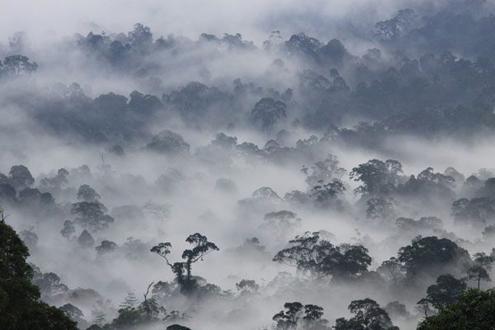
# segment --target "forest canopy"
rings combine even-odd
[[[495,231],[495,146],[495,4],[482,0],[313,1],[305,3],[294,1],[194,1],[77,1],[61,4],[24,0],[6,6],[0,25],[0,328],[10,330],[54,329],[111,330],[270,330],[303,330],[492,329],[494,321]]]

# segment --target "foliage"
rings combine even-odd
[[[475,289],[469,289],[464,293],[456,303],[450,305],[443,309],[436,315],[428,317],[418,325],[418,330],[453,330],[476,329],[491,329],[495,323],[495,290],[482,291]]]
[[[194,246],[190,249],[185,249],[182,254],[182,258],[186,261],[172,263],[168,260],[168,256],[171,252],[171,248],[172,246],[170,242],[164,242],[152,247],[150,251],[159,255],[163,258],[176,276],[178,282],[181,286],[183,292],[190,292],[194,290],[196,284],[191,273],[192,264],[201,260],[210,252],[219,250],[215,243],[208,241],[207,237],[198,233],[190,235],[186,238],[186,242]]]
[[[385,195],[394,192],[394,191],[400,182],[400,175],[402,172],[402,167],[401,163],[395,160],[387,160],[384,162],[377,159],[373,159],[352,169],[350,173],[350,178],[363,184],[356,189],[356,193],[375,195]]]
[[[67,317],[63,312],[40,301],[40,293],[38,288],[32,284],[33,269],[26,263],[26,259],[29,255],[28,250],[12,228],[3,222],[0,222],[0,328],[7,330],[20,330],[43,329],[64,330],[77,329],[76,324]]]
[[[285,311],[281,311],[273,316],[273,321],[276,321],[275,329],[280,330],[294,330],[298,329],[305,330],[326,330],[331,328],[327,326],[328,320],[322,318],[323,314],[323,308],[319,306],[310,304],[304,305],[298,302],[289,302],[284,304]]]
[[[413,279],[417,276],[424,274],[433,274],[448,268],[457,266],[461,267],[468,267],[471,261],[468,252],[449,239],[432,236],[423,238],[419,237],[413,240],[410,245],[400,248],[398,255],[398,260],[403,264],[408,278]]]
[[[449,305],[456,303],[466,289],[467,285],[463,280],[459,280],[451,275],[447,274],[448,275],[442,275],[437,278],[436,284],[432,285],[427,288],[427,296],[426,298],[436,309],[441,310],[445,308]]]
[[[392,322],[386,311],[380,307],[378,303],[370,298],[352,301],[348,307],[349,311],[355,315],[351,319],[339,318],[336,321],[335,330],[398,330],[398,327],[393,326]]]
[[[358,278],[365,273],[371,263],[371,259],[366,248],[360,245],[356,245],[344,244],[336,246],[326,240],[320,238],[320,232],[306,233],[290,241],[291,247],[282,250],[277,253],[273,259],[275,262],[288,263],[294,265],[302,272],[307,272],[317,277],[331,276],[335,279],[349,279]]]

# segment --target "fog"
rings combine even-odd
[[[357,315],[348,308],[352,301],[371,298],[378,329],[415,329],[425,318],[424,306],[417,302],[427,296],[431,316],[440,312],[444,303],[430,296],[431,289],[446,273],[465,288],[489,289],[495,255],[494,145],[495,117],[493,43],[484,32],[495,30],[490,1],[367,0],[267,1],[188,0],[172,1],[4,1],[0,2],[0,211],[29,249],[33,284],[39,287],[42,301],[63,310],[82,329],[164,329],[174,324],[197,330],[222,329],[357,329]],[[303,318],[303,308],[291,316],[285,303],[322,306],[324,314]],[[472,271],[480,262],[483,253],[487,277],[472,277]],[[463,31],[452,31],[452,18],[466,21]],[[435,258],[448,248],[449,257]]]
[[[188,0],[182,1],[170,0],[165,4],[159,0],[131,1],[120,1],[112,0],[103,2],[94,0],[88,1],[74,1],[69,6],[58,0],[49,0],[41,2],[22,0],[17,2],[2,1],[3,18],[1,23],[2,37],[7,38],[17,31],[25,31],[34,37],[51,38],[61,38],[76,33],[111,31],[124,31],[137,22],[144,22],[154,30],[162,34],[171,34],[189,37],[195,37],[202,33],[210,33],[219,34],[236,32],[248,35],[253,40],[262,41],[273,29],[280,29],[290,33],[302,32],[327,34],[332,33],[319,25],[333,26],[357,13],[367,12],[368,16],[360,19],[369,20],[388,16],[412,1],[399,1],[383,0],[379,1],[359,0],[350,1],[336,0],[327,1],[319,0],[301,5],[298,1],[274,0],[266,1],[256,0],[251,2],[219,0],[208,1]]]

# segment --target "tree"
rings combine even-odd
[[[356,189],[357,193],[373,195],[380,195],[392,193],[397,187],[400,182],[402,170],[402,166],[401,163],[395,160],[387,160],[384,162],[377,159],[372,159],[366,163],[358,165],[357,167],[353,168],[349,177],[355,181],[359,181],[363,184]]]
[[[4,58],[3,65],[0,62],[0,77],[3,75],[12,77],[19,76],[32,73],[37,70],[38,66],[36,63],[30,61],[28,57],[21,55],[12,55]]]
[[[392,219],[396,216],[394,201],[392,198],[385,198],[379,197],[377,198],[372,198],[368,199],[367,204],[366,215],[368,219],[379,220],[383,221]]]
[[[61,193],[62,186],[68,183],[67,175],[68,177],[69,173],[66,169],[62,168],[57,171],[57,174],[53,177],[46,177],[41,179],[40,182],[39,187],[40,185],[40,190],[45,191],[51,192],[52,194],[55,193]]]
[[[470,199],[464,198],[454,201],[452,205],[452,213],[456,221],[460,223],[467,221],[470,223],[468,224],[485,226],[491,224],[495,221],[495,199],[490,198],[486,197],[481,197]]]
[[[79,237],[78,238],[78,243],[83,247],[88,248],[92,247],[95,243],[95,241],[91,234],[86,230],[83,230]]]
[[[236,287],[238,291],[242,294],[256,293],[259,289],[259,285],[253,280],[250,280],[242,279],[240,282],[236,283]]]
[[[433,312],[430,306],[431,305],[430,301],[426,298],[421,298],[417,303],[417,310],[422,313],[423,313],[425,318],[427,318],[430,314],[434,313]]]
[[[91,203],[97,202],[101,197],[93,188],[86,184],[80,186],[78,190],[77,195],[78,200],[86,202]]]
[[[85,323],[84,315],[82,311],[77,307],[69,303],[64,305],[60,307],[60,310],[64,312],[69,318],[80,325]]]
[[[324,330],[331,328],[327,326],[328,320],[322,318],[323,314],[323,308],[319,306],[310,304],[304,305],[299,302],[284,303],[285,311],[283,310],[273,316],[273,319],[276,323],[275,328],[278,330],[294,330],[298,329],[305,330]]]
[[[418,330],[453,330],[476,329],[492,329],[495,322],[495,290],[482,291],[475,289],[469,289],[461,296],[457,302],[448,306],[440,311],[437,315],[426,317],[418,326]]]
[[[33,272],[32,283],[38,287],[40,291],[42,300],[46,301],[55,300],[60,297],[68,293],[69,289],[61,280],[61,278],[56,274],[52,272],[46,273],[42,273],[39,267],[33,266]]]
[[[26,263],[26,259],[29,255],[28,249],[23,243],[12,228],[4,222],[0,222],[0,328],[7,330],[25,330],[38,329],[61,330],[77,330],[76,323],[71,320],[60,310],[41,302],[39,289],[31,282],[33,274],[32,268]]]
[[[158,245],[152,247],[150,251],[159,255],[164,259],[175,275],[184,292],[190,291],[194,289],[196,282],[192,279],[191,272],[192,264],[201,260],[210,252],[219,250],[215,243],[208,241],[207,237],[198,233],[190,235],[186,238],[186,242],[194,246],[190,249],[183,250],[182,256],[183,262],[176,262],[172,264],[168,259],[168,256],[171,252],[171,248],[172,246],[170,242],[159,243]],[[186,273],[186,277],[184,279],[184,273]]]
[[[406,275],[409,279],[413,279],[421,275],[427,274],[434,275],[445,271],[450,268],[467,267],[471,262],[468,252],[449,239],[444,238],[440,239],[434,236],[423,238],[419,237],[413,240],[410,245],[400,248],[398,255],[398,259],[403,265],[406,271]]]
[[[19,191],[20,190],[31,187],[35,181],[29,170],[26,166],[22,165],[16,165],[11,167],[9,174],[10,181],[14,188]]]
[[[355,300],[350,303],[348,307],[349,311],[355,315],[351,319],[339,318],[336,321],[335,330],[398,330],[398,327],[394,326],[389,316],[385,310],[381,308],[377,302],[369,298],[367,298],[360,300]]]
[[[65,220],[64,223],[62,230],[60,232],[62,236],[68,239],[74,234],[76,230],[74,225],[72,221],[68,220]]]
[[[371,259],[366,248],[360,245],[354,245],[344,244],[336,246],[326,240],[320,239],[320,232],[306,233],[290,241],[291,247],[282,250],[277,253],[272,261],[283,263],[288,263],[296,266],[300,271],[309,273],[317,277],[331,276],[335,279],[349,279],[358,278],[366,272],[368,267],[371,263]]]
[[[17,194],[15,189],[11,184],[7,183],[0,183],[0,202],[12,205],[17,201],[16,194]],[[7,181],[8,183],[8,178]]]
[[[149,27],[145,26],[140,23],[135,23],[133,31],[128,32],[128,38],[130,43],[134,50],[138,53],[147,53],[150,49],[152,45],[153,41],[153,36]]]
[[[495,261],[495,255],[492,253],[491,255],[487,255],[487,254],[483,252],[481,252],[473,254],[475,264],[479,265],[486,268],[486,269],[491,270],[492,266],[492,265]]]
[[[263,223],[258,227],[262,234],[262,238],[270,239],[275,240],[285,240],[289,236],[293,235],[295,230],[299,227],[301,223],[301,219],[293,212],[285,210],[280,211],[272,212],[265,214]]]
[[[396,15],[392,18],[384,21],[376,22],[373,32],[374,36],[381,41],[393,41],[398,39],[415,27],[420,18],[418,14],[415,10],[407,8],[409,9],[403,9],[398,11]]]
[[[169,130],[165,130],[152,137],[152,141],[145,146],[149,150],[165,154],[176,155],[185,154],[189,153],[190,145],[186,142],[182,136],[176,133]]]
[[[55,207],[55,201],[53,197],[50,193],[42,193],[36,188],[31,188],[27,187],[20,191],[18,195],[18,199],[17,199],[20,204],[28,209],[31,208],[38,211],[42,212],[51,208]]]
[[[192,330],[189,328],[178,324],[174,324],[169,326],[165,329],[168,330]]]
[[[339,167],[339,162],[336,156],[330,154],[326,159],[317,162],[309,168],[303,167],[301,171],[306,175],[306,183],[311,187],[322,183],[324,184],[332,181],[336,179],[340,181],[346,171],[344,168]]]
[[[149,297],[150,290],[155,282],[151,282],[148,286],[144,294],[143,295],[144,299],[141,303],[136,305],[135,297],[128,295],[128,299],[121,305],[118,311],[118,316],[114,319],[110,325],[110,329],[126,329],[132,327],[142,327],[146,325],[161,321],[166,317],[167,313],[164,307],[158,305],[154,297]]]
[[[445,175],[441,173],[435,173],[433,168],[429,167],[417,175],[417,177],[411,176],[408,181],[401,186],[399,190],[401,193],[419,198],[424,202],[430,202],[432,198],[445,200],[450,202],[454,199],[455,195],[453,191],[455,179],[450,176]]]
[[[492,281],[487,270],[491,270],[492,264],[495,260],[495,257],[481,252],[474,254],[474,265],[468,269],[467,273],[468,275],[468,279],[475,279],[477,282],[477,288],[480,289],[480,284],[481,280],[488,281]]]
[[[130,109],[137,112],[142,114],[149,115],[155,110],[160,108],[163,106],[159,99],[155,96],[151,95],[145,95],[137,91],[133,91],[130,95],[129,106]],[[121,146],[117,145],[117,149],[121,149],[116,153],[124,156],[124,151]]]
[[[281,101],[275,100],[272,98],[261,98],[255,105],[250,114],[250,119],[252,123],[262,130],[266,132],[272,130],[278,121],[287,117],[286,111],[287,107],[285,103]]]
[[[377,272],[387,281],[392,281],[393,284],[398,284],[405,278],[404,267],[396,257],[392,257],[385,261],[377,268]]]
[[[107,210],[105,206],[101,203],[97,201],[95,202],[90,202],[84,201],[82,202],[73,203],[71,207],[71,214],[76,216],[74,222],[84,228],[94,232],[102,230],[108,228],[109,224],[113,223],[114,219],[110,215],[106,214]]]
[[[101,255],[102,255],[113,252],[114,251],[118,248],[118,245],[115,243],[111,241],[107,240],[102,240],[100,244],[100,245],[95,248],[98,254]]]
[[[335,179],[330,182],[325,184],[320,184],[316,185],[311,189],[310,193],[310,197],[314,200],[315,204],[321,207],[337,206],[337,208],[341,207],[342,203],[338,203],[339,201],[339,197],[345,190],[345,185],[340,181]]]
[[[5,213],[3,208],[0,207],[0,223],[5,223],[6,217]]]
[[[427,288],[427,296],[426,298],[436,309],[441,310],[449,305],[454,303],[458,301],[458,300],[466,289],[466,284],[463,280],[459,280],[449,274],[445,274],[447,275],[442,275],[437,278],[436,283],[432,285]]]
[[[475,266],[470,267],[467,272],[468,276],[469,279],[473,279],[477,281],[477,289],[480,289],[481,280],[489,281],[491,280],[489,275],[486,269],[482,266],[478,265],[473,265]]]

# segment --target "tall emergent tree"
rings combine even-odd
[[[172,243],[168,242],[164,242],[152,247],[150,251],[159,255],[165,260],[168,266],[172,269],[183,292],[187,292],[193,290],[195,286],[195,281],[192,277],[191,271],[193,263],[202,260],[204,256],[213,251],[218,251],[219,249],[215,243],[208,241],[207,237],[199,233],[191,234],[186,238],[186,242],[194,246],[190,249],[183,250],[182,257],[185,261],[172,263],[169,261],[168,256],[171,252]]]

